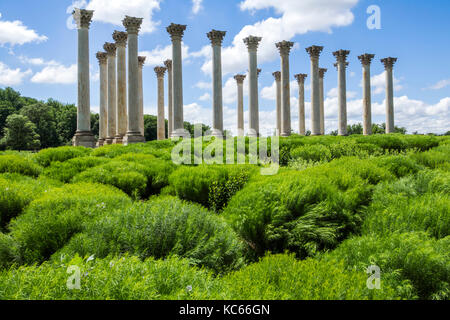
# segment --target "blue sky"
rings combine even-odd
[[[91,103],[93,112],[98,110],[99,97],[98,65],[95,55],[106,41],[112,41],[111,35],[114,30],[124,30],[120,21],[125,14],[144,17],[144,24],[140,37],[139,50],[147,59],[144,75],[144,101],[146,113],[156,115],[156,78],[153,68],[171,56],[170,38],[164,28],[172,22],[188,25],[184,38],[183,61],[185,120],[211,124],[211,88],[210,43],[205,34],[212,29],[228,31],[223,43],[224,127],[235,132],[236,124],[236,86],[232,76],[237,73],[245,73],[247,69],[247,52],[241,39],[250,34],[264,37],[258,52],[259,66],[262,70],[259,83],[260,99],[260,126],[264,134],[275,127],[275,88],[272,73],[280,69],[280,59],[274,43],[283,40],[290,40],[296,44],[290,55],[292,128],[298,131],[297,86],[292,75],[299,73],[310,73],[310,63],[305,48],[311,45],[321,45],[325,47],[320,59],[320,66],[328,69],[325,79],[325,111],[327,132],[337,129],[337,73],[332,64],[336,61],[331,52],[340,49],[347,49],[351,51],[347,76],[348,106],[349,123],[362,122],[361,64],[356,57],[363,53],[375,53],[376,57],[372,64],[373,120],[378,123],[384,122],[384,86],[383,67],[379,60],[387,56],[399,57],[394,69],[395,83],[395,123],[412,131],[441,133],[450,130],[448,110],[450,106],[450,2],[446,0],[432,0],[428,1],[408,0],[383,1],[379,0],[184,0],[2,0],[0,6],[0,87],[10,86],[27,96],[45,100],[51,97],[63,102],[74,103],[76,99],[76,70],[77,38],[69,14],[72,5],[96,9],[90,31],[91,67]],[[377,5],[381,11],[381,29],[369,30],[366,23],[370,15],[366,11],[370,5]],[[308,78],[306,82],[307,129],[309,127],[310,91]],[[247,110],[247,91],[243,107]]]

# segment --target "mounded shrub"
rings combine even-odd
[[[364,270],[371,265],[377,265],[381,270],[381,286],[388,285],[395,289],[400,296],[407,299],[415,298],[424,299],[448,299],[450,292],[449,282],[450,276],[450,258],[449,254],[450,236],[439,240],[431,239],[424,233],[409,232],[401,234],[393,234],[387,237],[373,236],[356,237],[345,241],[335,250],[330,253],[330,257],[344,260],[346,265],[350,269]]]
[[[51,163],[51,165],[44,169],[44,175],[53,179],[55,179],[65,183],[71,182],[72,178],[78,174],[90,168],[98,166],[109,162],[109,159],[89,156],[85,157],[82,157],[70,159],[64,162],[55,161]]]
[[[9,268],[15,264],[20,264],[20,258],[19,254],[18,245],[10,235],[4,234],[0,232],[0,273],[3,268]]]
[[[145,143],[132,144],[127,146],[121,145],[106,145],[96,149],[92,153],[92,155],[98,157],[115,158],[125,154],[132,153],[150,154],[154,156],[163,160],[171,160],[171,150],[175,143],[170,140],[165,140],[163,141],[152,141]]]
[[[98,257],[104,257],[110,254],[123,254],[127,252],[138,256],[143,259],[149,257],[162,258],[174,255],[187,258],[194,265],[201,265],[212,269],[216,272],[223,272],[238,268],[243,264],[242,253],[243,246],[232,229],[219,217],[212,214],[198,205],[187,203],[175,198],[165,197],[155,199],[145,204],[135,204],[123,211],[110,212],[99,219],[90,223],[84,232],[74,237],[61,252],[65,254],[77,253],[83,256],[94,254]]]
[[[123,208],[131,204],[131,200],[122,192],[112,187],[95,184],[82,183],[78,184],[68,184],[60,188],[56,188],[30,203],[23,214],[12,220],[9,226],[11,234],[20,246],[20,255],[26,263],[41,262],[47,259],[56,251],[65,245],[73,235],[83,230],[85,223],[104,213]]]
[[[401,155],[396,156],[387,156],[376,158],[375,163],[384,168],[388,170],[398,178],[417,173],[422,167],[415,162],[415,161],[408,157]]]
[[[42,172],[42,168],[31,161],[27,158],[21,156],[15,155],[0,155],[0,173],[16,173],[28,176],[37,177]]]
[[[450,145],[443,145],[425,152],[415,153],[411,155],[414,160],[423,165],[432,169],[440,168],[443,170],[450,171]]]
[[[291,159],[302,159],[307,161],[322,162],[327,162],[332,159],[332,155],[328,147],[320,144],[313,145],[307,145],[296,148],[292,150],[291,155]]]
[[[70,159],[78,157],[83,157],[89,155],[92,151],[92,149],[79,146],[75,147],[71,146],[66,146],[62,147],[43,149],[36,154],[34,158],[41,166],[48,167],[51,163],[56,161],[63,162]]]

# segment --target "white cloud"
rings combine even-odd
[[[1,45],[9,44],[13,46],[16,45],[22,45],[26,43],[35,42],[39,43],[48,39],[45,35],[40,35],[35,31],[31,29],[24,25],[22,21],[19,20],[11,21],[0,20],[0,46]],[[2,16],[0,12],[0,19]]]
[[[338,87],[334,87],[327,92],[326,96],[330,98],[337,98],[338,96]],[[347,91],[346,93],[347,99],[351,99],[356,97],[357,93],[353,91]]]
[[[192,13],[195,14],[199,13],[199,11],[203,8],[202,5],[203,0],[192,0]]]
[[[197,88],[207,90],[205,89],[210,89],[212,88],[212,84],[210,82],[200,81],[198,82],[193,86]]]
[[[49,65],[45,67],[39,72],[34,75],[31,79],[31,82],[35,83],[58,84],[73,84],[77,82],[77,65],[73,64],[67,67],[58,63],[57,65]]]
[[[19,68],[15,69],[11,69],[6,65],[4,63],[0,62],[0,85],[7,86],[18,85],[22,83],[24,78],[27,76],[31,75],[32,71],[30,70],[23,71]]]
[[[21,63],[22,62],[24,64],[28,64],[36,66],[51,65],[58,65],[58,64],[55,60],[47,61],[42,58],[30,58],[22,55],[18,57]]]
[[[67,8],[66,12],[71,14],[74,8],[84,8],[90,10],[94,10],[93,21],[97,21],[112,24],[123,28],[122,21],[125,15],[144,18],[141,28],[141,34],[153,32],[160,23],[152,20],[154,11],[158,11],[160,8],[160,4],[161,0],[92,0],[88,1],[84,0],[77,0],[72,3],[72,5]],[[67,25],[69,29],[75,28],[72,17],[68,16]]]
[[[228,58],[223,60],[223,74],[240,72],[246,69],[247,65],[247,49],[243,42],[244,38],[250,35],[263,37],[258,50],[258,57],[259,63],[271,61],[280,56],[274,44],[282,40],[289,40],[298,35],[313,31],[331,32],[332,28],[346,26],[350,25],[354,21],[354,16],[351,9],[357,4],[358,0],[347,0],[343,1],[329,0],[323,0],[319,1],[315,0],[280,0],[276,1],[266,0],[246,0],[240,3],[241,10],[253,11],[273,8],[280,17],[271,17],[251,25],[244,26],[241,30],[234,38],[231,46],[223,48],[222,54]],[[201,51],[205,59],[205,62],[202,67],[203,72],[209,74],[211,70],[211,59],[209,51],[204,48]]]
[[[384,93],[386,89],[386,78],[385,71],[383,71],[383,72],[377,75],[371,77],[372,94],[376,95],[379,94]],[[404,86],[400,84],[400,79],[394,77],[394,90],[397,91],[401,90]],[[361,79],[360,85],[362,88],[362,81]]]
[[[158,46],[150,51],[143,51],[139,52],[139,56],[146,56],[145,65],[143,66],[155,66],[160,65],[162,66],[164,61],[172,58],[172,45],[165,46],[167,47],[162,47],[158,45]],[[184,62],[187,62],[191,55],[189,52],[189,47],[182,42],[182,57]]]
[[[208,93],[206,93],[201,96],[199,98],[200,101],[210,101],[211,99],[211,95]]]
[[[426,89],[437,90],[442,89],[448,86],[450,86],[450,79],[445,79],[440,81],[439,81],[435,84],[431,86],[428,88]]]

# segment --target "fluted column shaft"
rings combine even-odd
[[[98,146],[102,146],[104,144],[107,137],[107,119],[108,97],[108,81],[107,58],[107,54],[104,52],[98,52],[97,56],[99,63],[100,73],[99,71],[100,93],[99,120],[99,135]]]
[[[138,59],[139,73],[138,71],[139,92],[139,128],[141,135],[145,137],[144,115],[144,111],[143,92],[143,68],[146,58],[147,57],[139,56]]]
[[[311,46],[305,50],[309,53],[311,60],[311,135],[321,135],[320,126],[320,94],[319,71],[319,56],[324,47],[318,46]]]
[[[375,56],[372,54],[365,54],[358,57],[362,64],[363,74],[363,135],[371,135],[372,133],[371,105],[371,79],[370,67],[371,61]]]
[[[298,102],[299,124],[299,134],[301,135],[305,135],[306,133],[305,120],[305,106],[304,85],[304,81],[307,76],[306,74],[298,74],[294,76],[297,80],[299,88],[298,95]]]
[[[247,46],[249,55],[249,131],[248,136],[259,136],[259,114],[258,91],[258,79],[257,56],[257,49],[260,42],[262,38],[258,37],[250,36],[246,38],[245,37],[244,42]]]
[[[394,100],[393,77],[393,67],[398,58],[394,58],[390,57],[381,60],[385,67],[386,85],[386,133],[395,133],[394,112]]]
[[[154,70],[157,76],[158,96],[157,102],[158,106],[157,115],[157,139],[160,140],[164,140],[165,138],[165,127],[164,104],[164,74],[167,68],[163,67],[155,67]]]
[[[114,143],[122,144],[123,138],[127,131],[127,85],[126,62],[126,53],[127,33],[125,32],[115,31],[113,34],[113,38],[115,42],[117,50],[117,56],[116,60],[117,70],[117,96],[116,119],[116,130],[115,134]]]
[[[290,51],[294,44],[293,42],[287,41],[282,41],[276,44],[276,46],[279,50],[281,59],[281,102],[281,136],[290,136],[291,132],[291,121],[290,98],[290,84],[289,61],[289,55]]]
[[[115,44],[111,43],[105,43],[104,48],[108,55],[107,61],[108,73],[108,105],[107,132],[107,136],[106,143],[109,144],[113,143],[116,132],[116,121],[117,111],[116,78],[116,48]]]
[[[173,127],[173,85],[172,60],[165,60],[164,63],[167,69],[168,77],[168,137],[172,137]]]
[[[323,68],[319,68],[319,86],[320,106],[320,131],[321,135],[325,135],[325,129],[324,110],[324,76],[327,70]]]
[[[282,104],[281,99],[282,94],[281,91],[281,73],[282,72],[278,71],[273,73],[274,79],[275,77],[276,89],[276,134],[277,136],[281,135],[281,130],[282,126],[281,121],[282,123],[281,104]]]
[[[244,134],[244,121],[243,100],[243,83],[246,76],[238,74],[234,76],[235,81],[236,79],[237,85],[237,135],[239,136],[243,136]]]
[[[347,109],[346,86],[346,68],[348,64],[346,61],[346,59],[350,51],[346,50],[339,50],[332,53],[336,58],[337,62],[338,80],[338,110],[339,108],[338,115],[338,135],[343,136],[347,135]]]

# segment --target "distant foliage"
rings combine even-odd
[[[42,168],[29,159],[18,155],[0,155],[0,173],[16,173],[28,176],[37,177],[42,172]]]
[[[65,146],[67,147],[53,148],[45,149],[36,154],[35,159],[39,164],[47,168],[51,163],[56,161],[63,162],[70,159],[81,157],[89,155],[93,150],[88,148],[83,147],[79,147]]]

